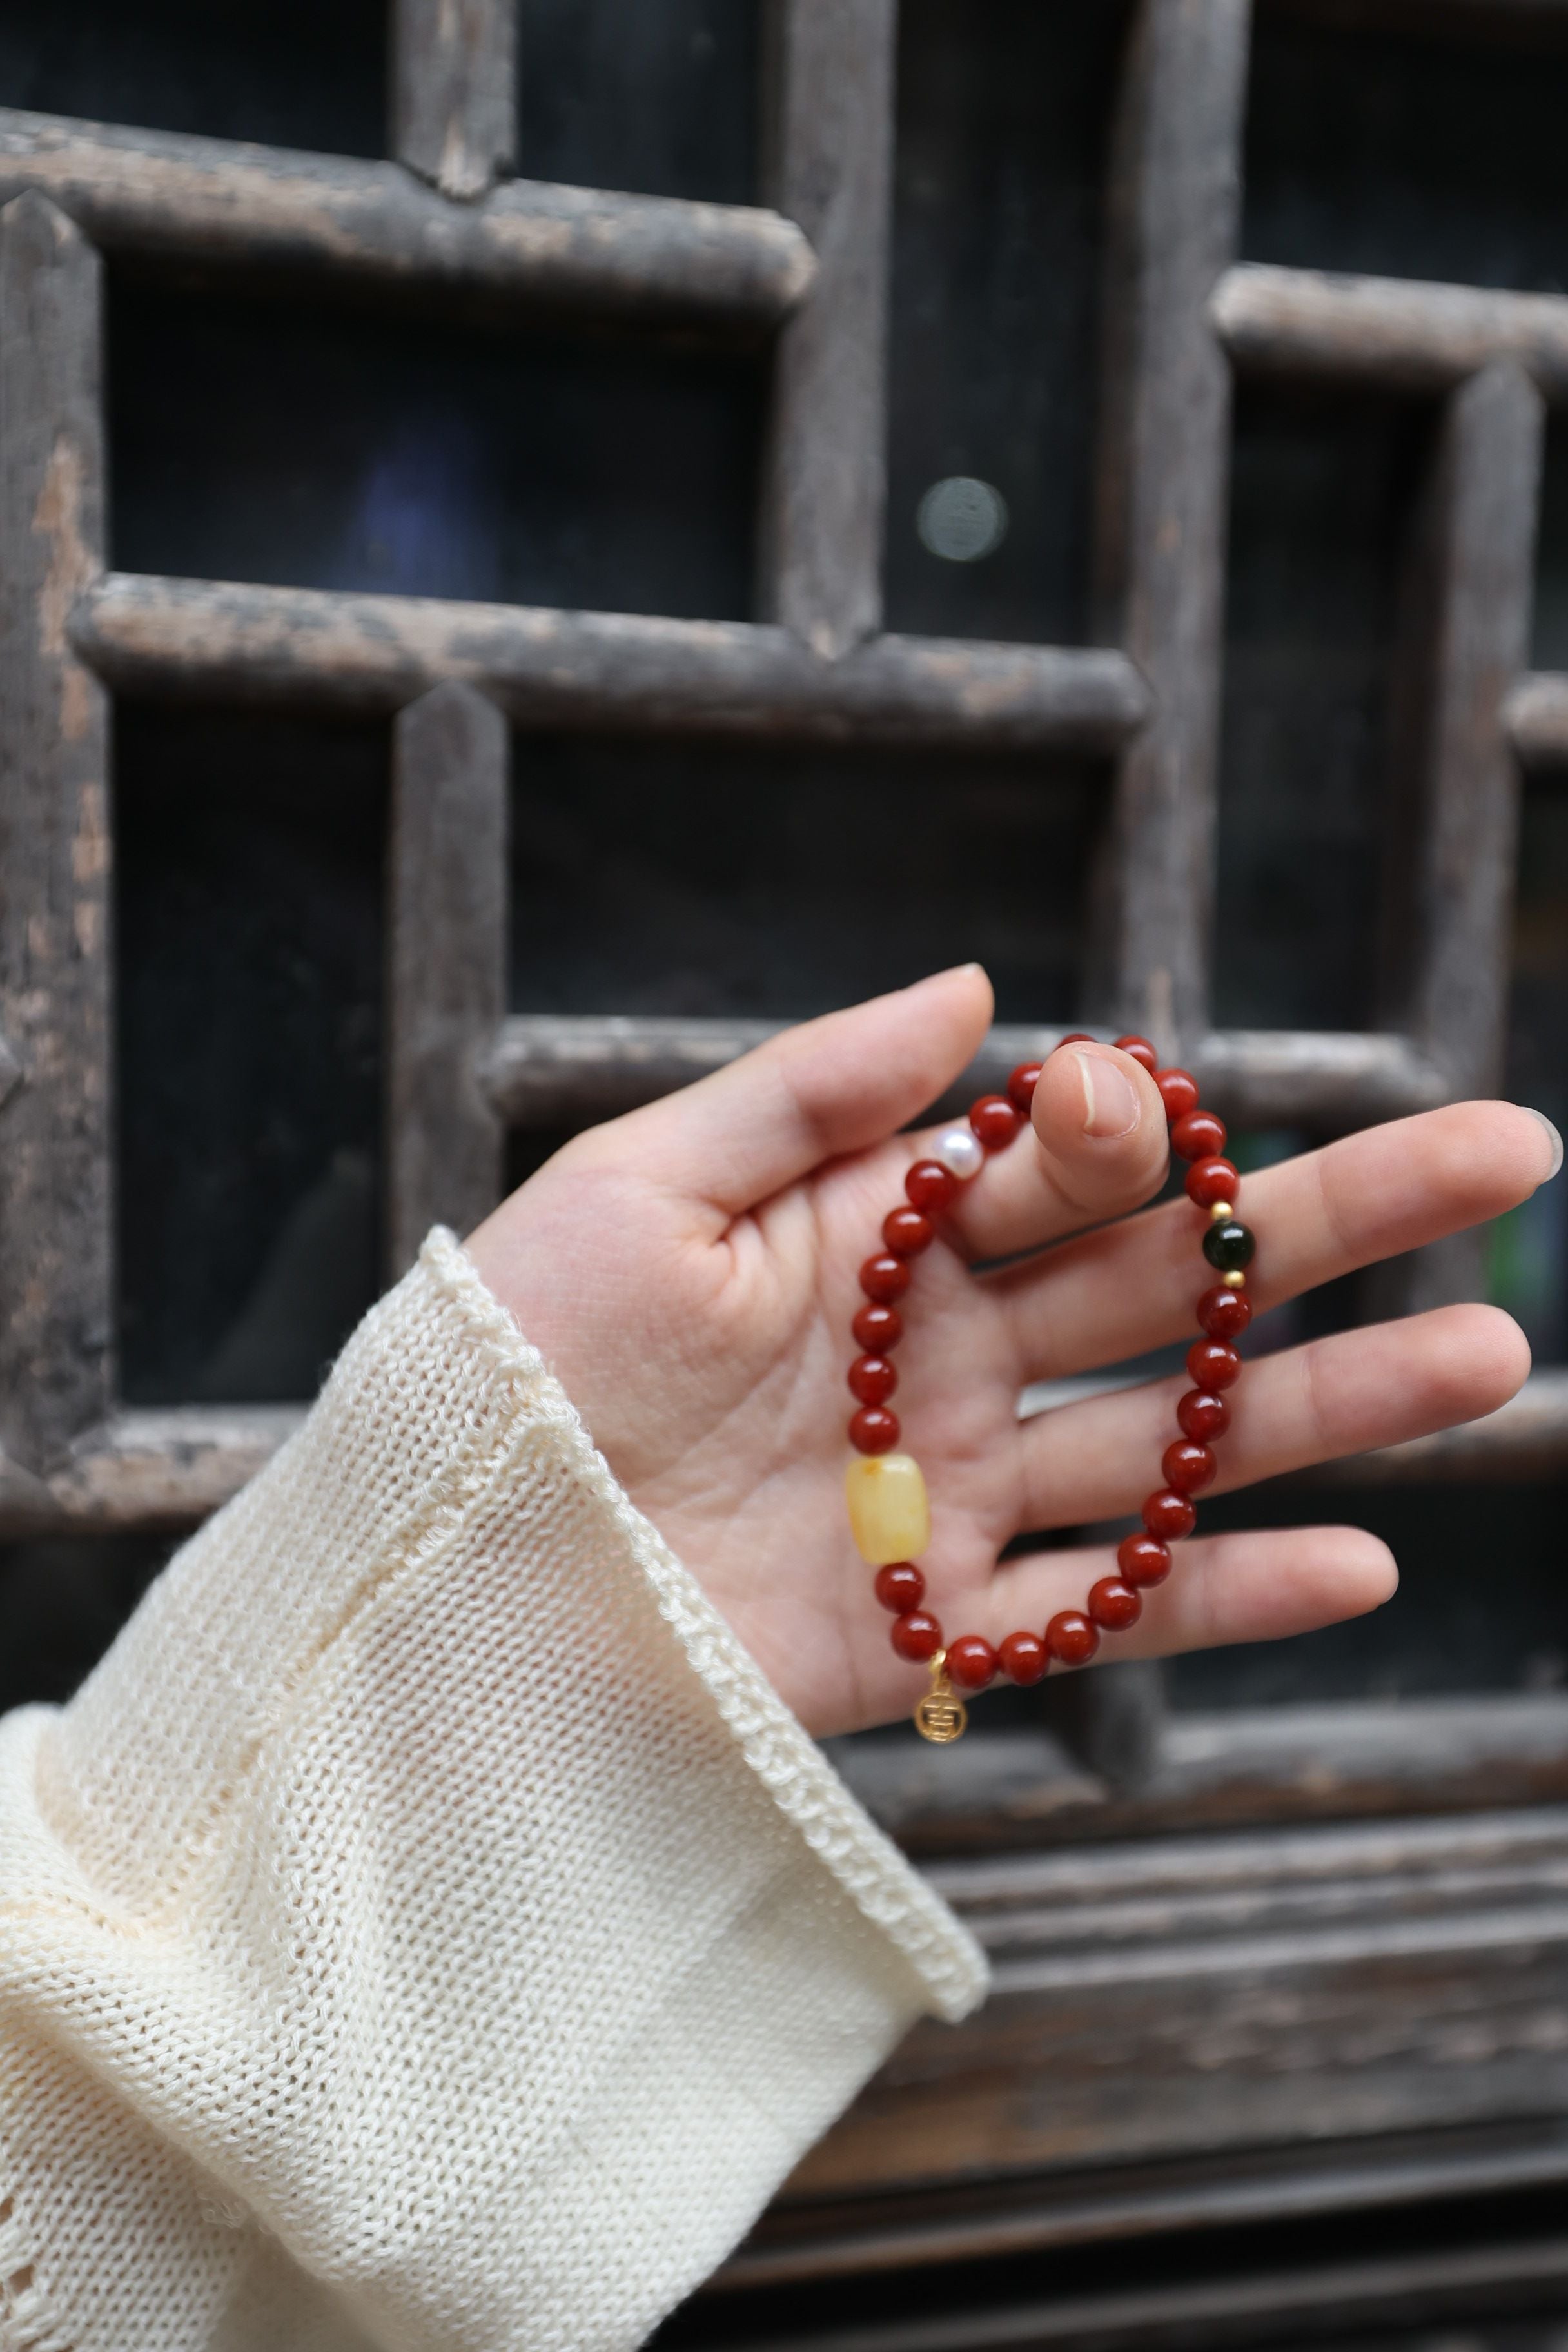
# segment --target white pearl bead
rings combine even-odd
[[[932,1149],[932,1157],[952,1175],[962,1181],[968,1181],[977,1174],[984,1160],[984,1148],[971,1128],[956,1125],[941,1132]]]

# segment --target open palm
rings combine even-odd
[[[481,1273],[563,1381],[614,1472],[711,1597],[807,1728],[822,1736],[907,1713],[925,1675],[897,1658],[848,1531],[843,1489],[858,1275],[923,1141],[899,1130],[956,1078],[983,1039],[993,1004],[984,974],[971,966],[787,1033],[697,1086],[577,1138],[485,1222],[468,1244]],[[900,1357],[901,1444],[921,1462],[932,1501],[927,1601],[951,1636],[1041,1627],[1114,1566],[1110,1549],[1052,1550],[996,1562],[1014,1536],[1132,1515],[1159,1477],[1182,1377],[1084,1400],[1020,1423],[1019,1392],[1195,1335],[1194,1304],[1205,1282],[1195,1213],[1184,1201],[1123,1216],[1159,1189],[1165,1169],[1164,1112],[1147,1074],[1111,1047],[1089,1045],[1053,1055],[1035,1098],[1034,1129],[968,1185],[919,1265]],[[1357,1266],[1503,1212],[1554,1172],[1558,1147],[1538,1116],[1504,1103],[1472,1103],[1375,1129],[1247,1180],[1245,1213],[1259,1241],[1248,1294],[1259,1310]],[[1466,1305],[1264,1357],[1235,1391],[1215,1492],[1478,1416],[1514,1393],[1530,1365],[1524,1337],[1500,1310]],[[1133,1630],[1109,1638],[1101,1657],[1130,1657],[1300,1632],[1378,1605],[1397,1580],[1386,1547],[1356,1528],[1319,1528],[1190,1539]],[[973,1263],[1015,1260],[976,1279]]]

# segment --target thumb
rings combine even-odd
[[[1112,1215],[1148,1198],[1163,1182],[1167,1163],[1167,1126],[1163,1104],[1152,1076],[1136,1059],[1112,1045],[1080,1039],[1060,1048],[1047,1060],[1033,1097],[1032,1118],[1046,1181],[1069,1205],[1095,1215]]]
[[[1036,1150],[1018,1149],[1000,1154],[983,1182],[968,1190],[951,1218],[968,1253],[982,1259],[1000,1258],[1039,1246],[1136,1207],[1160,1189],[1167,1164],[1167,1125],[1163,1104],[1151,1076],[1131,1057],[1115,1047],[1090,1040],[1075,1040],[1058,1047],[1045,1062],[1032,1100]]]

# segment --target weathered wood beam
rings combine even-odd
[[[765,210],[615,194],[516,179],[472,205],[451,205],[394,163],[373,163],[0,110],[0,202],[32,187],[59,205],[105,250],[330,274],[427,293],[478,291],[642,320],[768,329],[784,316],[809,286],[814,266],[809,246],[796,225]]]
[[[78,608],[72,635],[84,658],[113,685],[149,694],[391,713],[443,680],[461,680],[491,698],[515,721],[529,726],[1102,751],[1121,743],[1148,710],[1147,688],[1122,654],[885,636],[837,664],[822,660],[784,628],[111,574]]]
[[[1521,678],[1506,700],[1503,719],[1516,754],[1527,771],[1551,770],[1568,765],[1568,675],[1535,672]]]
[[[121,1412],[79,1438],[62,1462],[46,1478],[28,1474],[12,1460],[0,1461],[0,1539],[47,1533],[97,1535],[194,1527],[228,1501],[265,1464],[303,1419],[303,1406],[189,1407]]]
[[[1215,291],[1209,310],[1215,331],[1239,369],[1363,383],[1423,394],[1441,394],[1498,360],[1515,360],[1552,400],[1568,399],[1568,297],[1245,264],[1227,270]]]
[[[11,1063],[11,1085],[0,1114],[0,1446],[26,1470],[47,1470],[79,1430],[103,1417],[112,1391],[113,1318],[110,1053],[109,719],[104,688],[68,640],[70,610],[102,568],[104,538],[103,432],[100,380],[102,286],[100,258],[65,213],[38,194],[25,194],[0,211],[0,1027]]]
[[[1405,1038],[1395,1034],[1280,1031],[1211,1032],[1189,1053],[1188,1065],[1200,1081],[1205,1097],[1233,1124],[1304,1128],[1314,1133],[1348,1132],[1359,1127],[1432,1108],[1454,1098],[1454,1081],[1440,1066],[1424,1057]]]
[[[510,1015],[482,1058],[484,1082],[500,1115],[510,1127],[552,1127],[612,1117],[690,1082],[745,1052],[784,1024],[767,1021],[665,1017]],[[1233,1124],[1299,1126],[1329,1134],[1428,1108],[1452,1098],[1452,1082],[1399,1037],[1371,1033],[1211,1032],[1190,1059],[1205,1094]],[[1016,1063],[1050,1052],[1063,1033],[1060,1028],[999,1024],[948,1098],[956,1108],[1001,1085]]]
[[[1408,1036],[1424,1060],[1447,1071],[1458,1096],[1495,1093],[1502,1079],[1510,966],[1510,928],[1518,835],[1519,773],[1504,716],[1508,696],[1524,667],[1530,637],[1536,526],[1545,415],[1541,392],[1516,359],[1495,360],[1446,396],[1406,550],[1394,670],[1382,1004],[1385,1024]],[[1379,1306],[1409,1311],[1481,1293],[1483,1234],[1454,1235],[1395,1268],[1396,1299],[1383,1280]]]
[[[1114,131],[1107,269],[1103,410],[1097,495],[1097,596],[1101,640],[1121,644],[1152,684],[1155,713],[1123,758],[1100,889],[1104,967],[1095,977],[1095,995],[1107,1016],[1148,1032],[1166,1053],[1207,1026],[1207,940],[1212,887],[1231,374],[1205,312],[1212,288],[1235,255],[1249,14],[1247,0],[1137,0]]]
[[[450,683],[434,688],[399,714],[394,732],[387,908],[387,1244],[394,1278],[412,1264],[430,1226],[439,1221],[464,1235],[496,1204],[501,1193],[503,1129],[477,1077],[477,1053],[495,1035],[505,1004],[509,731],[502,713],[468,686]]]
[[[516,0],[394,0],[391,26],[392,147],[396,158],[451,199],[472,202],[513,165],[516,144]]]
[[[890,222],[896,0],[774,0],[769,22],[767,194],[779,212],[800,224],[817,258],[810,296],[786,323],[776,354],[760,533],[762,614],[794,630],[819,655],[833,659],[875,633],[879,625],[885,474],[885,356]]]

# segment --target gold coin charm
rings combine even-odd
[[[933,1743],[948,1744],[962,1737],[968,1724],[967,1708],[955,1692],[946,1672],[946,1651],[940,1648],[931,1661],[931,1685],[915,1707],[913,1721],[921,1737]]]

